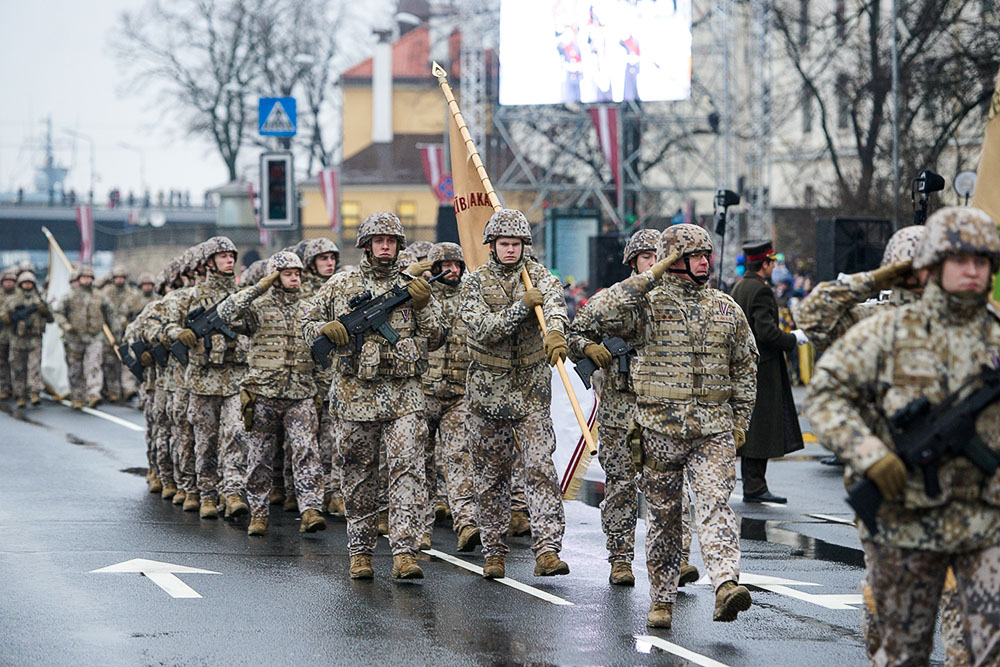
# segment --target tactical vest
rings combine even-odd
[[[95,290],[86,290],[82,288],[78,288],[66,298],[65,317],[79,335],[96,335],[102,333],[105,322],[101,306],[104,298]]]
[[[204,341],[200,339],[195,347],[190,350],[189,355],[190,362],[198,366],[223,366],[237,363],[236,357],[237,339],[230,339],[219,333],[212,333],[210,337],[212,347],[210,351],[206,350]],[[237,289],[233,286],[229,292],[210,280],[196,285],[188,306],[188,312],[184,316],[183,326],[187,326],[187,317],[190,312],[202,306],[207,310]]]
[[[505,372],[515,368],[532,366],[546,360],[538,324],[533,314],[520,322],[512,334],[502,340],[488,345],[470,338],[468,342],[469,357],[478,364],[492,371]],[[489,266],[484,266],[478,273],[482,293],[487,307],[494,313],[504,310],[514,302],[513,298],[507,294],[500,279]],[[529,259],[526,265],[533,284],[537,284],[544,276],[542,267]]]
[[[638,395],[684,402],[696,401],[700,403],[721,404],[730,398],[732,389],[729,371],[729,342],[732,336],[733,320],[721,313],[718,304],[711,304],[711,319],[704,328],[690,326],[684,312],[673,304],[655,298],[655,292],[650,295],[649,318],[647,325],[647,340],[631,365],[632,390]]]
[[[258,324],[247,358],[249,367],[272,371],[285,370],[309,374],[313,368],[313,362],[307,347],[301,340],[298,326],[293,313],[286,313],[287,306],[283,307],[270,292],[266,297],[258,299],[255,304]]]
[[[427,340],[422,337],[416,337],[416,325],[415,316],[411,306],[407,303],[395,309],[388,318],[388,324],[397,331],[400,337],[395,346],[380,334],[369,330],[365,332],[360,352],[356,351],[354,340],[338,349],[338,370],[344,375],[357,377],[363,380],[373,380],[377,377],[406,378],[419,376],[426,372],[428,367]],[[342,297],[345,303],[368,290],[374,298],[392,287],[389,281],[379,281],[380,285],[368,280],[360,270],[349,274],[344,283]]]
[[[431,387],[437,385],[443,381],[462,388],[460,393],[464,393],[469,364],[468,337],[468,329],[467,325],[458,312],[460,304],[456,302],[449,324],[448,332],[444,342],[440,348],[429,353],[429,368],[423,377],[424,385]],[[448,298],[460,302],[460,296],[456,295]],[[445,307],[453,304],[441,304]]]

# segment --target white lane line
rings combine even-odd
[[[556,605],[573,606],[574,603],[549,593],[507,577],[492,580]],[[480,575],[484,573],[482,568],[435,549],[427,549],[422,552],[444,561]]]
[[[863,600],[861,594],[813,594],[800,591],[781,585],[753,584],[759,588],[813,604],[832,610],[856,610],[855,605],[861,605]]]
[[[144,432],[146,428],[105,412],[88,407],[84,407],[80,410],[87,414],[101,418],[111,422],[138,432]],[[67,407],[72,407],[70,401],[62,399],[61,404]]]
[[[806,514],[806,516],[834,523],[853,526],[855,525],[855,520],[847,518],[824,514]]]
[[[634,635],[636,646],[636,650],[642,653],[650,653],[651,647],[654,646],[684,659],[693,664],[705,667],[728,667],[723,663],[719,662],[708,657],[684,648],[678,645],[655,636],[645,635]]]

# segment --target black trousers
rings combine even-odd
[[[759,458],[741,457],[741,461],[740,465],[744,496],[757,496],[768,492],[765,476],[768,459],[764,458]]]

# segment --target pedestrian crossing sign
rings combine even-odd
[[[259,134],[263,136],[291,137],[296,134],[297,126],[296,101],[294,97],[264,97],[259,99],[258,109],[259,113],[258,126]]]

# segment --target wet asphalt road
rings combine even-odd
[[[297,516],[275,508],[267,538],[249,540],[244,522],[204,521],[145,491],[145,450],[141,432],[49,402],[18,414],[5,405],[0,423],[0,665],[293,665],[319,662],[335,664],[589,664],[864,665],[857,583],[864,572],[855,528],[835,522],[849,519],[839,472],[816,463],[823,450],[813,443],[793,458],[772,463],[767,476],[772,490],[790,497],[788,506],[743,505],[739,484],[730,502],[741,519],[744,574],[773,577],[788,581],[757,579],[751,588],[754,606],[732,624],[711,623],[714,596],[707,581],[683,588],[675,605],[673,629],[652,631],[644,626],[649,600],[643,553],[644,523],[639,522],[635,589],[610,587],[598,509],[577,501],[566,503],[567,528],[562,555],[573,571],[568,577],[535,579],[528,538],[513,538],[507,569],[510,578],[556,597],[550,600],[492,581],[433,555],[424,562],[425,580],[393,583],[388,543],[380,539],[373,582],[350,581],[343,521],[331,520],[327,532],[300,536]],[[176,598],[140,573],[94,573],[99,569],[138,558],[211,571],[175,575],[201,598]],[[439,525],[434,532],[433,550],[481,567],[481,554],[457,554],[452,530]],[[140,426],[141,413],[126,406],[101,407],[102,411]],[[702,567],[695,545],[692,563]]]

